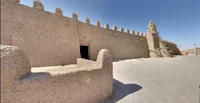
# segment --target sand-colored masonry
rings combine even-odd
[[[74,14],[73,13],[72,18],[70,18],[63,16],[61,8],[57,8],[54,14],[43,10],[43,6],[40,1],[38,4],[34,2],[33,8],[29,7],[16,3],[2,0],[2,8],[1,12],[3,16],[2,15],[1,22],[2,30],[1,32],[2,36],[1,43],[4,45],[10,45],[17,46],[23,50],[30,60],[32,66],[44,66],[57,65],[72,64],[76,63],[76,59],[80,57],[80,46],[85,45],[89,47],[89,56],[91,60],[96,60],[97,55],[99,50],[104,49],[108,49],[113,55],[113,59],[124,59],[131,58],[148,57],[148,47],[146,38],[143,36],[136,35],[123,30],[121,27],[121,31],[118,31],[116,26],[113,30],[109,28],[109,24],[106,24],[104,29],[101,23],[97,22],[96,26],[91,24],[89,18],[87,18],[85,23],[78,21],[78,15]]]
[[[152,55],[158,57],[162,57],[163,52],[161,53],[159,49],[160,47],[159,41],[156,39],[157,32],[154,27],[150,26],[156,26],[152,23],[149,25],[147,33],[141,33],[137,31],[133,30],[125,29],[122,27],[113,26],[113,28],[108,24],[102,24],[98,20],[95,25],[90,24],[90,19],[87,17],[85,22],[78,21],[78,15],[74,13],[71,18],[63,16],[63,12],[61,8],[56,8],[55,13],[44,11],[44,7],[42,3],[38,1],[33,1],[33,8],[19,4],[20,0],[1,0],[1,14],[3,15],[1,19],[1,44],[5,45],[9,45],[16,46],[22,49],[28,57],[30,59],[30,63],[32,67],[50,66],[57,65],[76,64],[76,59],[81,57],[80,52],[80,46],[88,46],[88,51],[89,59],[96,60],[98,52],[102,49],[106,49],[110,51],[113,56],[114,60],[134,58],[146,58]],[[167,51],[164,48],[163,51]]]
[[[41,102],[52,103],[93,103],[97,103],[102,100],[108,98],[112,93],[113,86],[112,81],[113,83],[112,67],[113,69],[112,62],[112,57],[108,50],[104,49],[99,52],[96,63],[91,61],[80,59],[77,65],[73,68],[69,68],[61,67],[59,68],[55,67],[49,71],[48,70],[41,72],[35,71],[36,68],[32,68],[32,71],[30,68],[29,60],[25,55],[18,47],[8,46],[4,46],[1,50],[1,59],[4,65],[1,65],[2,76],[1,77],[2,81],[1,100],[2,103],[30,103],[28,102],[35,103]],[[17,63],[14,65],[5,65],[11,63]],[[88,63],[88,62],[92,65],[83,65]],[[14,58],[16,57],[21,58],[21,59]],[[30,70],[33,72],[31,74]]]

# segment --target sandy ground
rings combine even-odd
[[[200,103],[200,87],[199,89],[200,83],[200,56],[181,56],[183,57],[166,58],[160,59],[162,58],[148,59],[133,59],[113,62],[114,69],[113,71],[114,79],[114,93],[112,97],[102,103]]]

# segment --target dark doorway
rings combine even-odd
[[[81,58],[88,59],[89,59],[89,56],[88,53],[89,55],[88,50],[88,46],[80,46],[80,50]]]

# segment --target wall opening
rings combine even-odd
[[[88,46],[80,46],[80,50],[81,58],[88,59],[89,59],[89,50]]]

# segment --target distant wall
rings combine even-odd
[[[197,48],[197,55],[200,55],[200,48]]]
[[[129,33],[129,30],[125,31],[120,31],[109,29],[107,28],[109,28],[108,23],[105,28],[101,27],[100,26],[100,22],[97,22],[97,25],[95,26],[87,23],[79,22],[79,33],[80,45],[89,46],[89,55],[91,60],[95,60],[99,50],[104,49],[104,48],[109,50],[113,56],[113,59],[117,60],[119,59],[138,58],[142,58],[149,57],[149,54],[147,41],[145,37]]]
[[[193,48],[193,49],[182,50],[181,53],[184,55],[188,54],[192,54],[197,55],[195,54],[200,55],[200,47],[196,47],[196,49]]]
[[[76,59],[81,56],[80,55],[79,50],[80,50],[79,45],[79,41],[77,31],[77,22],[76,18],[70,18],[61,16],[63,15],[58,15],[54,13],[50,13],[45,11],[34,9],[33,8],[14,3],[10,2],[6,0],[2,0],[1,3],[1,39],[1,44],[6,45],[10,45],[17,46],[23,50],[30,60],[31,64],[31,66],[39,66],[60,65],[76,63]]]
[[[15,68],[11,65],[7,65],[1,65],[1,69],[2,73],[1,78],[2,79],[1,101],[3,103],[39,103],[37,102],[46,103],[98,103],[100,100],[108,98],[112,93],[113,86],[112,63],[112,57],[108,50],[102,50],[99,52],[97,61],[93,62],[93,66],[80,66],[77,64],[79,68],[76,68],[63,71],[63,68],[58,69],[54,70],[57,71],[56,74],[52,75],[51,72],[45,71],[47,72],[34,72],[30,73],[30,65],[28,68],[23,65],[27,65],[28,59],[25,63],[23,59],[15,59],[9,58],[17,56],[24,58],[24,53],[19,51],[19,50],[12,47],[8,47],[7,49],[4,49],[4,52],[1,52],[1,60],[3,60],[5,64],[6,61],[17,62],[18,64],[14,66]],[[84,60],[79,61],[83,64]],[[19,76],[21,78],[14,78]],[[16,68],[20,66],[22,68]]]

